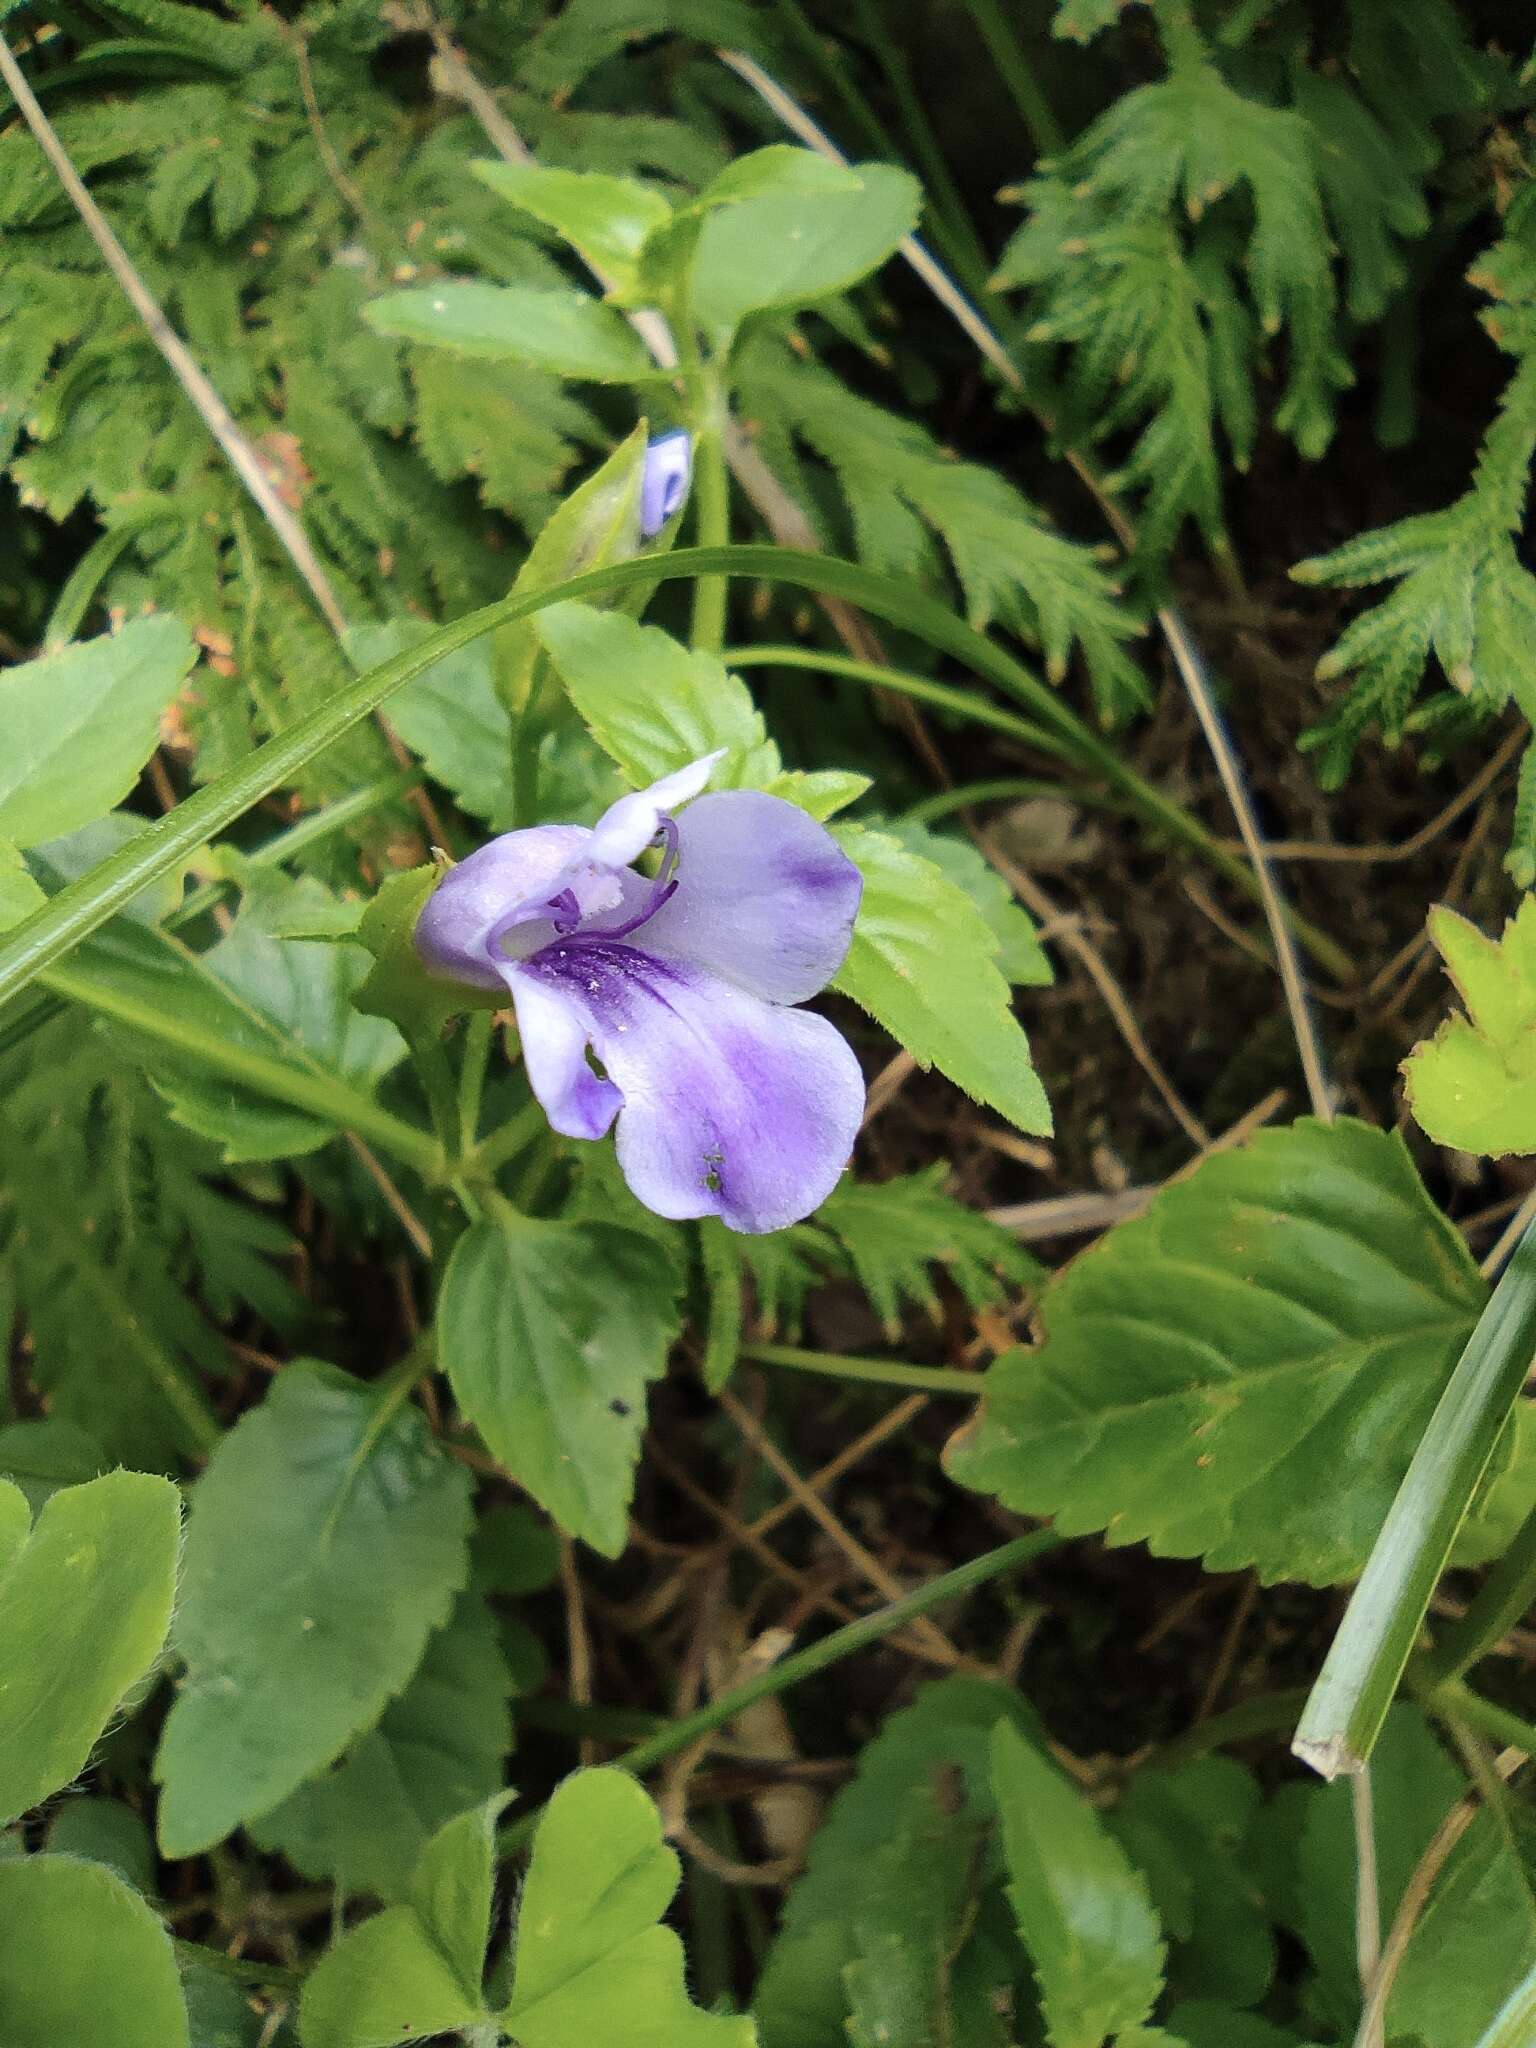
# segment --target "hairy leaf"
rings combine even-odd
[[[0,2010],[4,2015],[6,2048],[157,2048],[189,2048],[188,2021],[170,1938],[146,1904],[106,1867],[66,1856],[40,1855],[0,1861]]]

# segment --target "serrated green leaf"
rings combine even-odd
[[[561,377],[619,383],[645,381],[658,374],[642,343],[617,311],[585,293],[454,281],[386,295],[367,304],[364,315],[376,332],[414,342],[443,347],[468,356],[523,362]]]
[[[5,1643],[6,1675],[0,1686],[0,1822],[12,1820],[72,1781],[81,1771],[114,1708],[155,1660],[166,1638],[175,1586],[180,1525],[178,1494],[169,1481],[151,1475],[117,1472],[52,1493],[31,1523],[26,1498],[17,1488],[0,1481],[0,1640]]]
[[[1022,1942],[1029,1953],[1052,2048],[1101,2048],[1106,2037],[1137,2027],[1148,2018],[1163,1985],[1165,1946],[1144,1882],[1082,1794],[1014,1727],[1002,1722],[992,1736],[993,1779],[1010,1877],[1009,1892]]]
[[[188,2020],[172,1948],[164,1927],[140,1898],[106,1867],[64,1856],[42,1855],[0,1861],[0,2013],[4,2014],[6,2048],[137,2048],[188,2048]]]
[[[0,836],[24,847],[71,832],[105,813],[128,794],[157,742],[159,717],[193,665],[197,651],[186,629],[176,618],[161,614],[129,622],[116,633],[50,653],[0,672],[0,725],[7,737],[0,769]]]
[[[385,2048],[488,2020],[481,1989],[495,1875],[494,1828],[506,1795],[500,1795],[446,1822],[427,1844],[411,1876],[408,1903],[392,1907],[345,1933],[309,1973],[300,2001],[300,2032],[303,2048]]]
[[[498,1641],[496,1622],[479,1593],[464,1593],[446,1625],[430,1637],[420,1664],[404,1691],[389,1703],[377,1726],[350,1750],[341,1764],[309,1781],[249,1828],[260,1845],[280,1852],[309,1879],[333,1878],[343,1893],[370,1893],[390,1903],[404,1898],[413,1869],[433,1834],[455,1815],[487,1801],[500,1787],[513,1732],[508,1702],[512,1679]]]
[[[594,1769],[567,1778],[554,1794],[538,1827],[516,1925],[511,1999],[500,2021],[521,2048],[580,2048],[599,2040],[610,2048],[752,2048],[756,2038],[751,2020],[704,2013],[687,2000],[682,1946],[675,1934],[658,1924],[678,1885],[679,1859],[662,1841],[660,1816],[640,1785],[618,1769]]]
[[[174,1640],[187,1672],[162,1734],[155,1769],[162,1790],[158,1831],[165,1855],[189,1856],[221,1840],[244,1820],[266,1813],[376,1721],[418,1666],[431,1630],[442,1625],[468,1571],[469,1483],[464,1470],[436,1448],[419,1413],[326,1366],[310,1362],[287,1366],[263,1404],[247,1413],[219,1446],[193,1497]]]
[[[858,1926],[870,1866],[893,1839],[893,1816],[937,1793],[957,1837],[968,1840],[996,1823],[990,1759],[991,1731],[1002,1722],[1034,1736],[1039,1726],[1016,1690],[995,1682],[953,1677],[923,1687],[912,1705],[891,1715],[859,1757],[856,1777],[839,1793],[811,1844],[806,1870],[793,1886],[757,1988],[754,2006],[764,2048],[848,2048],[844,2023],[850,2008],[849,1965],[856,1964],[875,1930]],[[915,1894],[927,1881],[929,1848],[911,1836],[898,1837],[911,1852],[905,1871],[907,1889]],[[964,1948],[953,1957],[957,1974],[965,1964]]]
[[[939,867],[950,880],[965,891],[985,919],[997,944],[997,967],[1012,986],[1048,986],[1055,980],[1052,965],[1039,941],[1033,921],[1017,903],[1005,880],[973,843],[950,833],[936,832],[908,819],[883,826],[909,851]]]
[[[649,1382],[660,1375],[678,1328],[679,1272],[655,1240],[625,1228],[590,1222],[542,1222],[499,1208],[461,1237],[445,1274],[439,1311],[439,1352],[460,1404],[500,1462],[566,1530],[610,1557],[623,1549]]]
[[[1037,1350],[1010,1352],[991,1369],[981,1415],[952,1439],[945,1456],[952,1475],[1024,1512],[1054,1515],[1063,1534],[1103,1529],[1112,1544],[1146,1540],[1157,1554],[1203,1556],[1211,1570],[1255,1565],[1262,1576],[1328,1584],[1359,1572],[1436,1402],[1486,1295],[1462,1239],[1431,1203],[1399,1138],[1345,1118],[1329,1126],[1307,1118],[1203,1164],[1159,1195],[1145,1216],[1120,1224],[1059,1275],[1041,1301],[1047,1341]],[[1339,1443],[1351,1445],[1349,1482],[1338,1481]]]
[[[698,319],[721,340],[729,337],[750,313],[806,305],[852,286],[881,266],[917,224],[922,190],[909,174],[883,163],[854,166],[860,185],[856,191],[773,193],[712,211],[701,234],[693,272],[693,303]]]
[[[1008,986],[994,963],[996,939],[968,896],[931,863],[908,852],[891,838],[859,826],[841,826],[833,834],[864,875],[864,893],[848,958],[833,985],[863,1007],[924,1067],[935,1066],[972,1097],[995,1108],[1023,1130],[1048,1134],[1052,1127],[1049,1104],[1030,1058],[1028,1041],[1012,1013]]]
[[[1467,1012],[1450,1018],[1404,1062],[1408,1101],[1416,1120],[1432,1139],[1462,1150],[1499,1156],[1536,1151],[1536,897],[1527,895],[1497,941],[1484,936],[1469,922],[1443,905],[1430,910],[1429,930]]]

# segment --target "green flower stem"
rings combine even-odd
[[[719,373],[706,365],[699,371],[699,402],[694,420],[693,475],[697,539],[703,547],[722,547],[729,543],[730,485],[724,445],[725,396]],[[693,648],[718,654],[725,640],[727,581],[719,576],[700,576],[695,585],[691,640]]]
[[[1066,149],[1066,137],[1035,78],[1013,22],[1000,0],[966,0],[966,5],[1029,134],[1039,157],[1053,157]]]
[[[1429,1659],[1426,1676],[1431,1688],[1457,1681],[1521,1620],[1536,1600],[1536,1508],[1532,1509],[1502,1557],[1496,1562],[1464,1615],[1441,1634]]]
[[[1435,1584],[1449,1557],[1454,1540],[1536,1353],[1536,1227],[1534,1223],[1525,1232],[1447,1383],[1390,1509],[1298,1725],[1293,1745],[1296,1754],[1326,1776],[1361,1768],[1368,1758],[1419,1634]]]
[[[1413,1688],[1422,1705],[1432,1713],[1464,1724],[1507,1746],[1514,1746],[1536,1757],[1536,1725],[1473,1692],[1460,1682],[1450,1682],[1423,1691]]]
[[[517,1157],[529,1147],[546,1127],[547,1120],[541,1106],[535,1101],[527,1104],[465,1154],[461,1164],[463,1170],[477,1182],[488,1183],[511,1160]]]
[[[458,1132],[456,1154],[461,1158],[474,1148],[477,1137],[486,1077],[494,1030],[494,1014],[487,1010],[475,1010],[469,1017],[458,1075]]]
[[[742,1346],[740,1356],[752,1362],[791,1368],[847,1380],[974,1400],[983,1395],[985,1375],[900,1362],[842,1355],[771,1344],[750,1344]]]
[[[1125,808],[1123,803],[1098,791],[1058,781],[1024,778],[1003,778],[960,785],[952,789],[943,790],[912,806],[902,814],[905,821],[929,826],[961,810],[995,802],[1017,802],[1034,798],[1061,799],[1065,797],[1076,803],[1122,812]]]
[[[856,1619],[719,1696],[697,1711],[667,1724],[614,1761],[637,1776],[733,1719],[758,1701],[782,1693],[964,1593],[1027,1564],[1066,1540],[1047,1528],[1018,1538],[975,1558],[871,1614]],[[534,1810],[502,1831],[498,1845],[505,1855],[520,1849],[534,1832],[541,1809]]]
[[[837,676],[927,703],[970,722],[980,724],[1057,759],[1072,762],[1079,756],[1069,740],[990,702],[976,692],[869,661],[793,644],[771,644],[732,648],[723,657],[727,666],[735,671],[759,666],[796,669]]]
[[[204,1067],[273,1100],[311,1115],[329,1127],[350,1131],[431,1180],[441,1177],[445,1164],[441,1147],[427,1132],[397,1117],[337,1075],[310,1071],[239,1044],[221,1033],[209,1031],[179,1013],[143,1000],[67,966],[54,965],[40,977],[53,994],[119,1022],[191,1058]]]
[[[268,794],[285,784],[416,675],[485,634],[567,599],[583,599],[667,580],[703,575],[744,575],[843,599],[921,637],[1020,701],[1124,790],[1140,815],[1256,896],[1255,877],[1189,811],[1144,783],[1023,663],[907,582],[822,554],[764,545],[682,549],[609,565],[547,588],[510,595],[433,632],[422,642],[346,683],[317,708],[269,740],[228,773],[198,790],[139,836],[58,893],[41,909],[0,937],[0,1004],[6,1001],[124,907],[148,885],[185,862]],[[1352,978],[1353,964],[1342,948],[1298,919],[1291,919],[1299,940],[1342,981]]]

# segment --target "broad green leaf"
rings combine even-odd
[[[494,1824],[507,1796],[500,1795],[448,1821],[430,1840],[412,1872],[408,1899],[345,1933],[309,1973],[300,2002],[300,2031],[303,2048],[384,2048],[487,2020],[481,1989],[495,1878]]]
[[[1169,2035],[1187,2048],[1310,2048],[1301,2036],[1258,2015],[1213,2001],[1197,2000],[1174,2004],[1168,2015]]]
[[[1429,1041],[1420,1044],[1404,1064],[1409,1105],[1417,1122],[1435,1141],[1471,1152],[1499,1155],[1536,1152],[1536,897],[1527,895],[1499,940],[1489,939],[1458,914],[1441,905],[1429,913],[1429,932],[1465,1005],[1466,1015],[1450,1017]]]
[[[729,337],[750,313],[804,306],[850,287],[880,267],[916,226],[921,204],[921,189],[909,174],[882,163],[856,166],[859,190],[771,193],[712,211],[703,229],[694,266],[694,308],[701,323],[719,338]]]
[[[33,1420],[0,1425],[0,1477],[20,1488],[34,1514],[58,1488],[93,1480],[113,1464],[96,1439],[79,1425],[50,1414]]]
[[[223,1029],[322,1075],[335,1075],[366,1095],[406,1054],[401,1037],[384,1019],[358,1014],[350,999],[368,971],[361,947],[275,937],[272,924],[298,912],[327,913],[335,902],[319,883],[247,866],[241,908],[230,931],[200,955],[160,941],[162,965],[181,964],[186,988],[180,999],[223,1016]],[[220,1145],[230,1163],[291,1156],[328,1142],[333,1130],[314,1119],[240,1092],[190,1063],[151,1069],[151,1077],[166,1096],[178,1120]],[[126,974],[132,945],[118,947],[117,974]],[[87,957],[105,957],[110,941],[93,941]],[[153,941],[139,949],[147,962],[155,955]]]
[[[1049,986],[1055,974],[1028,915],[1021,909],[1004,879],[972,843],[953,834],[928,830],[925,826],[905,820],[883,826],[912,854],[935,865],[970,897],[992,932],[997,947],[997,968],[1011,985]]]
[[[1269,1917],[1246,1860],[1247,1839],[1260,1807],[1260,1788],[1250,1773],[1229,1758],[1209,1755],[1171,1772],[1152,1768],[1134,1772],[1120,1802],[1108,1817],[1110,1829],[1146,1876],[1159,1919],[1173,1944],[1168,1969],[1170,1995],[1227,2001],[1240,2007],[1259,2003],[1268,1989],[1277,1964]]]
[[[154,1662],[166,1638],[175,1586],[180,1523],[178,1494],[171,1482],[153,1475],[117,1472],[53,1493],[31,1523],[25,1495],[0,1481],[0,1639],[5,1672],[0,1684],[0,1823],[22,1814],[76,1778],[121,1698]]]
[[[687,2000],[682,1945],[670,1929],[657,1925],[679,1884],[679,1859],[663,1842],[659,1815],[641,1786],[618,1769],[594,1769],[568,1777],[553,1795],[538,1828],[517,1915],[511,1999],[500,2021],[522,2048],[687,2048],[751,2048],[756,2036],[751,2020],[705,2014]]]
[[[1536,2037],[1536,1966],[1522,1980],[1476,2044],[1476,2048],[1527,2048]]]
[[[728,750],[711,777],[712,788],[765,787],[782,769],[781,759],[745,684],[727,673],[716,655],[687,649],[660,628],[641,625],[622,614],[568,601],[548,608],[537,619],[537,630],[572,701],[589,730],[634,785],[643,786],[714,750]]]
[[[1033,1736],[1038,1726],[1015,1689],[989,1681],[951,1677],[923,1687],[913,1704],[892,1715],[859,1756],[856,1778],[838,1794],[810,1847],[806,1870],[793,1887],[757,1987],[754,2008],[764,2048],[847,2048],[846,2020],[855,2005],[873,2021],[878,1986],[870,1969],[875,1949],[898,1923],[900,1876],[887,1866],[882,1872],[882,1913],[877,1919],[866,1912],[865,1884],[880,1859],[903,1862],[913,1930],[922,1924],[927,1903],[921,1898],[938,1846],[927,1835],[925,1826],[903,1833],[897,1819],[939,1793],[955,1841],[973,1846],[996,1829],[990,1747],[993,1729],[1003,1722]],[[953,1986],[970,1969],[969,1944],[962,1941],[951,1956]],[[905,2011],[926,2009],[906,1978]],[[986,1858],[977,1858],[976,1887],[992,1876]],[[1015,1946],[1012,1975],[1024,1968]]]
[[[27,864],[49,892],[89,873],[96,863],[108,858],[152,829],[152,820],[129,811],[114,810],[61,837],[42,842],[29,848]],[[154,925],[169,917],[181,904],[183,893],[183,874],[178,871],[162,876],[122,913],[144,924]]]
[[[184,625],[167,614],[131,620],[116,633],[65,648],[0,672],[0,728],[6,735],[0,762],[0,836],[24,847],[68,833],[107,812],[128,794],[157,743],[159,717],[196,660],[196,649]]]
[[[149,1907],[108,1868],[70,1857],[41,1855],[0,1861],[0,2010],[5,2048],[188,2048],[188,2021],[171,1942]]]
[[[1021,1938],[1030,1957],[1052,2048],[1101,2048],[1106,2036],[1137,2027],[1148,2018],[1162,1987],[1165,1947],[1143,1880],[1082,1794],[1068,1783],[1054,1764],[1014,1728],[1004,1722],[991,1738],[994,1782],[1010,1879],[1009,1892]]]
[[[474,162],[471,168],[482,183],[563,237],[595,268],[603,272],[621,289],[633,282],[642,249],[648,237],[670,220],[672,209],[660,194],[630,178],[492,160]]]
[[[510,800],[512,723],[493,683],[489,642],[483,639],[456,650],[407,684],[392,700],[389,720],[400,737],[419,756],[434,779],[449,790],[461,807],[501,830],[511,825]],[[347,635],[347,652],[359,671],[368,669],[428,637],[433,629],[421,618],[404,617],[354,628]]]
[[[155,1851],[145,1818],[121,1800],[97,1795],[73,1796],[59,1802],[53,1809],[45,1840],[49,1854],[69,1855],[108,1867],[142,1895],[152,1895],[156,1886]]]
[[[493,1616],[478,1593],[464,1593],[446,1626],[434,1633],[408,1687],[387,1706],[377,1727],[362,1737],[340,1765],[313,1778],[249,1827],[257,1842],[280,1853],[308,1879],[334,1878],[341,1890],[396,1901],[404,1897],[412,1871],[433,1834],[455,1815],[486,1801],[499,1789],[513,1736],[508,1702],[511,1680]]]
[[[14,844],[7,840],[0,840],[0,931],[20,922],[44,904],[45,897]]]
[[[1430,1201],[1399,1138],[1346,1118],[1328,1126],[1307,1118],[1207,1161],[1158,1196],[1145,1216],[1120,1224],[1059,1274],[1042,1299],[1043,1345],[1006,1354],[990,1371],[982,1412],[950,1441],[945,1460],[953,1476],[1022,1512],[1054,1516],[1063,1535],[1102,1529],[1113,1544],[1147,1541],[1157,1555],[1202,1556],[1211,1570],[1256,1566],[1262,1576],[1328,1584],[1358,1573],[1486,1294],[1462,1239]]]
[[[637,382],[658,375],[645,348],[619,312],[586,293],[474,282],[444,282],[385,295],[366,306],[364,315],[376,332],[413,342],[445,347],[463,355],[523,362],[562,377],[603,382]]]
[[[924,1067],[935,1066],[972,1097],[996,1109],[1023,1130],[1047,1134],[1052,1129],[1050,1107],[1030,1058],[1027,1038],[1012,1013],[1008,985],[995,964],[996,937],[968,895],[930,862],[909,852],[889,837],[854,824],[836,828],[837,839],[864,874],[865,888],[849,957],[833,985],[863,1007]]]
[[[1387,2014],[1387,2039],[1420,2042],[1423,2048],[1461,2048],[1477,2039],[1536,1960],[1536,1908],[1524,1863],[1502,1820],[1486,1812],[1479,1814],[1453,1849],[1421,1914],[1397,1975]],[[1371,1759],[1379,1889],[1384,1925],[1389,1923],[1421,1857],[1448,1811],[1470,1787],[1417,1710],[1401,1704],[1392,1708]],[[1299,1847],[1300,1930],[1318,1973],[1317,2004],[1329,2023],[1347,2035],[1358,2021],[1360,1998],[1352,1935],[1353,1860],[1351,1798],[1346,1784],[1314,1787]]]
[[[834,193],[855,194],[863,189],[862,173],[807,148],[775,143],[737,157],[703,188],[691,205],[691,210],[705,210],[771,196],[788,197]]]
[[[439,1313],[439,1352],[460,1404],[499,1461],[566,1531],[611,1557],[624,1547],[648,1382],[660,1376],[678,1327],[679,1272],[654,1239],[628,1229],[592,1222],[540,1222],[500,1208],[467,1231],[454,1250],[443,1284]]]
[[[159,1836],[166,1856],[190,1856],[220,1841],[244,1820],[264,1814],[372,1725],[417,1668],[431,1630],[442,1625],[467,1574],[468,1474],[436,1447],[417,1411],[326,1366],[310,1362],[288,1365],[261,1406],[247,1413],[222,1442],[195,1492],[190,1516],[174,1644],[188,1668],[165,1726],[154,1769],[162,1787]]]

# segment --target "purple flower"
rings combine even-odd
[[[725,791],[700,796],[718,753],[616,801],[593,828],[548,824],[502,835],[448,871],[416,925],[416,949],[433,975],[512,993],[530,1085],[557,1132],[597,1140],[616,1122],[617,1159],[636,1197],[670,1219],[717,1214],[730,1229],[760,1234],[803,1218],[830,1194],[848,1159],[862,1114],[865,1087],[853,1052],[829,1021],[793,1006],[821,991],[846,957],[863,879],[822,826],[793,804],[761,792]],[[663,851],[654,877],[632,865],[656,841]]]
[[[687,491],[691,464],[690,434],[680,428],[652,439],[648,443],[643,465],[640,500],[640,531],[642,540],[650,541],[680,508]]]

